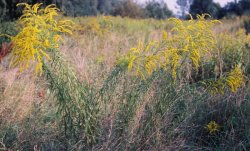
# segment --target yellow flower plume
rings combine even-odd
[[[49,50],[57,49],[62,38],[60,34],[65,33],[72,34],[72,28],[73,22],[67,20],[59,21],[54,18],[59,15],[58,14],[59,9],[54,5],[50,5],[43,9],[41,8],[41,4],[30,5],[25,3],[21,3],[16,6],[24,6],[23,14],[18,21],[18,23],[22,28],[20,32],[15,36],[10,38],[14,45],[12,52],[12,57],[11,66],[19,66],[20,72],[22,72],[26,69],[30,67],[31,63],[35,63],[35,73],[36,75],[40,74],[41,76],[43,70],[42,69],[44,59],[50,59],[49,54]]]

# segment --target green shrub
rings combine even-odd
[[[10,42],[10,38],[9,38],[5,36],[4,35],[4,34],[9,35],[16,35],[18,31],[18,28],[15,22],[4,22],[0,23],[0,35],[1,33],[0,40],[0,45],[4,42]]]

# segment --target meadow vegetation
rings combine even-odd
[[[22,16],[17,22],[6,22],[1,24],[0,29],[2,45],[0,55],[0,150],[33,150],[37,151],[58,150],[198,150],[250,150],[250,98],[249,87],[250,65],[250,37],[247,33],[247,28],[248,17],[237,18],[233,20],[211,20],[207,14],[196,16],[197,20],[192,19],[185,21],[174,18],[166,20],[142,19],[133,19],[107,16],[87,17],[65,17],[58,14],[58,10],[53,4],[42,10],[38,4],[33,6],[24,4],[25,8]]]

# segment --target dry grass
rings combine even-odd
[[[129,33],[125,33],[109,32],[101,36],[93,34],[83,34],[76,32],[72,39],[67,37],[63,45],[60,49],[71,63],[74,67],[79,76],[80,79],[88,81],[88,83],[98,82],[102,82],[106,77],[107,73],[108,73],[113,69],[116,64],[117,59],[118,59],[123,55],[132,47],[136,46],[139,40],[141,40],[144,42],[149,41],[153,39],[156,40],[161,38],[161,31],[153,31],[149,33],[141,32],[143,31],[139,31],[133,34]]]
[[[3,116],[5,120],[8,120],[8,122],[19,122],[23,120],[29,113],[32,108],[32,103],[36,100],[35,97],[35,93],[36,89],[34,77],[32,75],[28,74],[21,76],[18,79],[18,70],[16,69],[8,69],[10,70],[2,71],[0,75],[1,82],[1,86],[2,84],[4,90],[3,89],[1,100],[1,106],[0,113],[2,118]]]

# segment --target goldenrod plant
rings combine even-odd
[[[87,145],[92,145],[96,140],[97,131],[98,127],[98,108],[97,97],[95,89],[88,85],[79,81],[75,73],[74,68],[70,67],[70,63],[65,60],[62,56],[58,50],[54,50],[51,54],[52,62],[49,64],[43,62],[43,68],[45,72],[46,77],[49,83],[49,87],[55,95],[57,99],[58,103],[58,115],[60,115],[62,126],[61,127],[64,132],[66,137],[76,141],[80,139],[84,141]]]
[[[20,72],[22,72],[30,67],[30,65],[35,63],[35,68],[34,70],[36,75],[40,74],[41,76],[43,71],[42,67],[43,63],[42,63],[44,59],[50,60],[49,51],[55,49],[59,49],[60,40],[62,40],[62,36],[61,33],[65,33],[72,34],[71,29],[72,31],[72,22],[68,20],[55,20],[58,15],[58,10],[55,5],[50,5],[43,9],[40,8],[42,4],[37,4],[33,5],[33,6],[25,3],[21,3],[16,6],[24,6],[23,14],[18,21],[18,23],[21,27],[21,30],[16,36],[10,37],[13,44],[11,66],[19,66]]]
[[[196,74],[197,75],[201,65],[202,65],[208,62],[212,62],[213,59],[220,60],[220,56],[215,54],[216,50],[220,51],[221,47],[217,48],[217,38],[219,39],[221,37],[216,37],[213,28],[216,23],[221,23],[217,20],[205,20],[207,14],[197,15],[197,20],[194,20],[190,14],[190,21],[183,21],[179,19],[172,18],[167,21],[174,23],[174,27],[170,33],[163,32],[163,36],[162,40],[158,41],[151,41],[145,46],[140,40],[137,47],[131,48],[127,56],[125,56],[122,58],[128,60],[128,65],[127,67],[129,71],[134,70],[135,73],[144,79],[149,76],[155,71],[161,68],[171,72],[174,84],[176,82],[178,74],[181,76],[179,70],[185,71],[187,67],[191,65]],[[204,85],[209,85],[213,90],[213,92],[218,93],[218,92],[223,93],[225,88],[228,87],[232,92],[236,92],[238,88],[244,85],[244,76],[241,68],[238,66],[233,69],[225,79],[221,79],[214,81],[215,80],[209,81]],[[249,42],[248,36],[244,36],[246,38],[239,38],[242,40],[237,40],[233,41],[230,45],[236,45],[240,48]],[[241,56],[238,60],[234,60],[233,64],[240,64],[243,56]],[[241,49],[237,49],[231,52],[232,54],[236,51],[242,54]],[[242,29],[237,34],[238,36],[242,36]],[[225,71],[221,71],[221,76],[228,72]],[[227,34],[224,38],[228,37]],[[179,77],[180,80],[183,77]]]
[[[79,81],[75,74],[73,69],[69,65],[69,64],[58,50],[63,38],[63,33],[72,34],[73,21],[67,20],[57,20],[59,9],[54,5],[50,5],[43,9],[41,4],[30,5],[25,3],[21,3],[16,6],[24,6],[23,14],[18,21],[18,23],[21,27],[21,31],[15,36],[10,36],[13,46],[11,54],[11,66],[19,66],[20,72],[22,72],[27,69],[35,63],[35,75],[42,75],[44,70],[49,83],[48,85],[57,99],[58,111],[57,111],[60,116],[63,129],[67,137],[74,138],[74,139],[81,138],[88,144],[94,143],[95,139],[97,125],[96,121],[97,111],[97,105],[94,99],[95,94],[89,88]]]
[[[240,65],[236,66],[233,70],[232,69],[226,78],[225,81],[226,79],[226,83],[232,92],[236,92],[238,89],[244,85],[246,79],[244,74],[243,73],[242,68],[241,70]]]
[[[230,72],[222,74],[225,76],[218,78],[220,79],[214,80],[209,80],[201,81],[201,83],[205,85],[212,94],[225,94],[226,89],[227,90],[231,90],[229,91],[236,93],[238,90],[239,89],[244,86],[246,81],[247,81],[247,77],[244,74],[242,70],[240,65],[235,66]]]
[[[152,74],[152,72],[160,68],[163,68],[172,72],[172,77],[175,82],[177,78],[177,71],[183,65],[191,63],[195,70],[197,71],[200,66],[201,62],[205,60],[205,56],[209,56],[211,51],[216,48],[215,36],[212,30],[212,26],[220,21],[216,20],[205,20],[206,14],[202,15],[197,15],[198,20],[193,20],[192,15],[190,20],[186,22],[176,18],[172,18],[167,21],[173,23],[174,27],[171,31],[171,33],[164,32],[162,41],[150,42],[144,47],[140,41],[137,47],[131,49],[128,55],[129,59],[129,63],[128,68],[130,71],[133,67],[137,74],[143,77]]]

